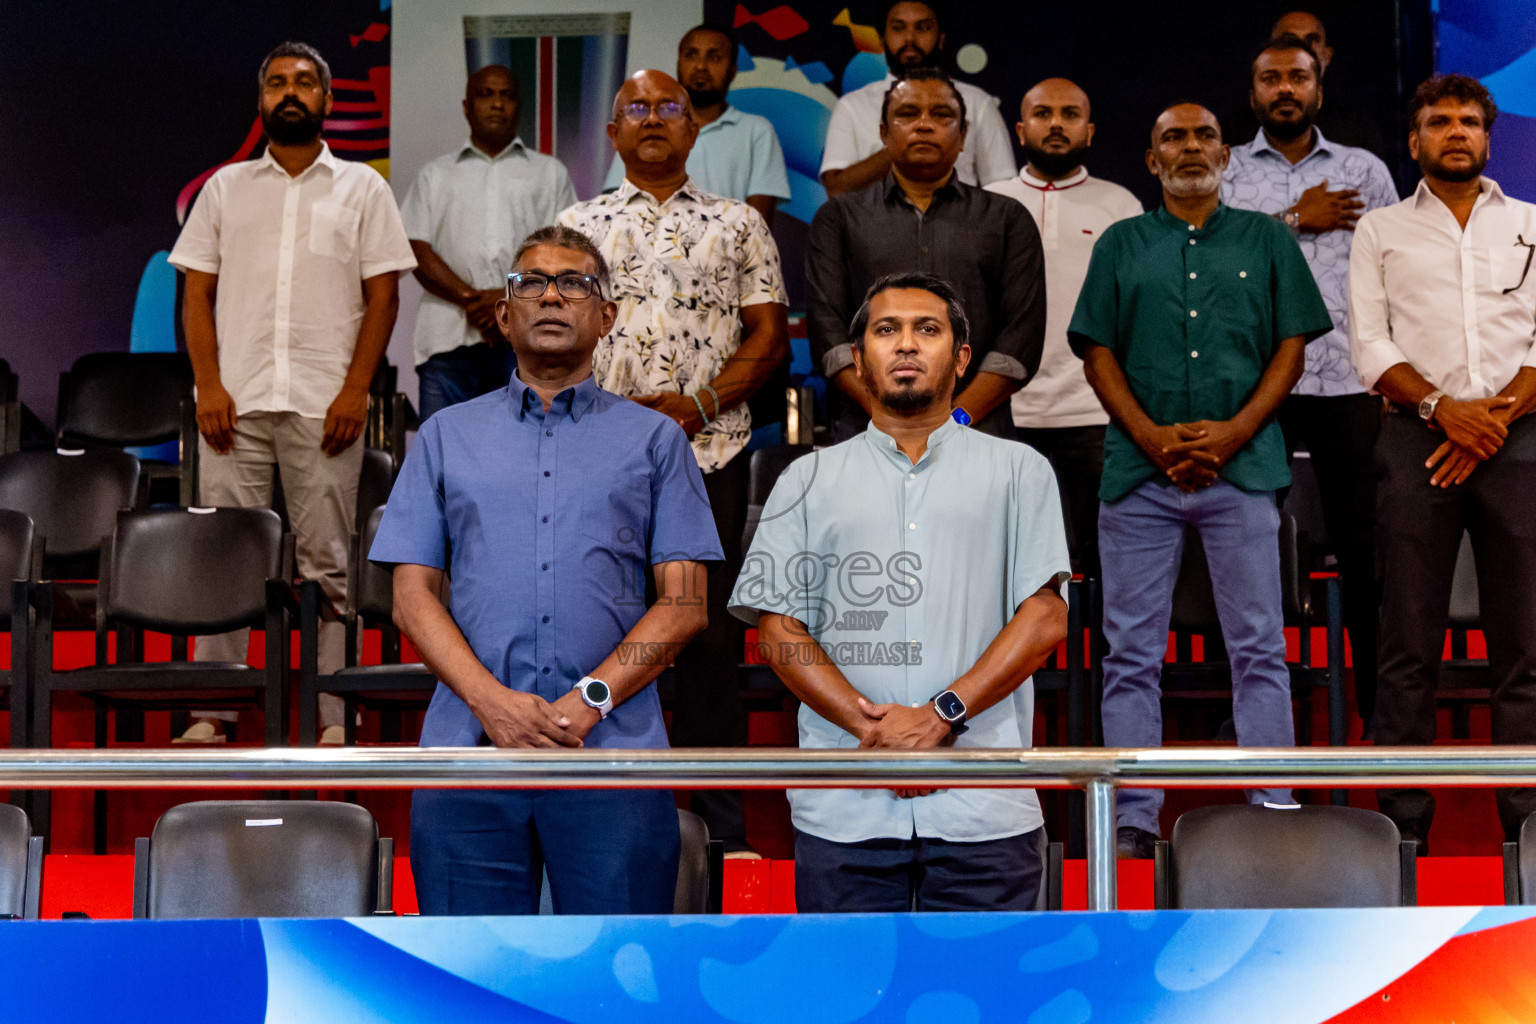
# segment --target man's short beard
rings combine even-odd
[[[1302,106],[1301,117],[1293,122],[1283,122],[1272,119],[1269,115],[1267,108],[1255,106],[1253,112],[1261,127],[1269,134],[1283,141],[1294,140],[1310,132],[1315,122],[1320,106],[1315,100],[1311,106]]]
[[[936,392],[930,388],[921,390],[909,385],[902,385],[886,391],[879,392],[876,399],[882,407],[892,412],[903,413],[916,412],[927,408],[933,404]]]
[[[726,97],[726,92],[722,90],[703,90],[691,88],[686,89],[692,105],[695,110],[712,107],[724,101]]]
[[[1433,177],[1439,180],[1455,183],[1463,183],[1474,180],[1482,174],[1487,165],[1488,157],[1486,151],[1465,169],[1448,169],[1441,162],[1432,163],[1420,160],[1421,170],[1427,177]]]
[[[1084,156],[1089,148],[1086,144],[1072,147],[1064,151],[1059,152],[1040,149],[1026,143],[1023,148],[1028,162],[1044,174],[1055,177],[1064,176],[1074,171],[1082,165]]]
[[[305,117],[301,120],[285,120],[277,115],[282,107],[281,103],[278,108],[262,116],[263,128],[270,141],[279,145],[305,145],[313,142],[320,136],[323,126],[323,116],[304,109]]]
[[[1163,170],[1159,175],[1163,188],[1172,195],[1179,198],[1201,198],[1218,192],[1222,179],[1222,171],[1213,168],[1206,174],[1198,178],[1190,178],[1184,177],[1171,170]]]
[[[898,55],[887,52],[886,59],[889,71],[898,78],[902,77],[903,72],[914,67],[937,67],[937,48],[921,56],[917,63],[908,65],[901,62]]]

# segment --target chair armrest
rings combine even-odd
[[[377,873],[378,885],[376,894],[374,915],[394,916],[393,904],[394,856],[394,838],[382,837],[378,841],[378,869]]]
[[[199,433],[196,422],[196,399],[186,398],[180,402],[181,426],[179,442],[180,500],[182,507],[198,506],[200,465]]]
[[[1154,882],[1153,886],[1154,910],[1173,909],[1171,845],[1168,840],[1157,840],[1154,845]]]
[[[134,878],[132,916],[135,919],[146,919],[148,915],[148,900],[150,853],[151,840],[147,837],[137,837],[134,846]]]
[[[1417,896],[1416,863],[1418,843],[1413,841],[1400,841],[1399,845],[1402,897],[1401,906],[1409,907],[1418,906]]]
[[[1518,843],[1507,842],[1502,845],[1502,867],[1504,887],[1504,904],[1509,905],[1520,905],[1522,901],[1518,867]]]

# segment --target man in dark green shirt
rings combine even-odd
[[[1287,227],[1269,216],[1219,205],[1218,190],[1229,156],[1215,115],[1199,105],[1183,103],[1166,108],[1154,126],[1146,164],[1161,179],[1165,204],[1153,212],[1112,225],[1096,245],[1067,336],[1112,421],[1107,433],[1099,510],[1105,633],[1111,652],[1104,658],[1103,731],[1109,747],[1153,747],[1161,745],[1160,674],[1186,525],[1197,528],[1207,555],[1218,612],[1233,670],[1234,713],[1238,742],[1246,746],[1291,746],[1294,742],[1282,618],[1275,490],[1290,483],[1284,448],[1274,414],[1303,371],[1305,344],[1331,329],[1331,321],[1302,253]],[[1162,792],[1137,789],[1119,794],[1119,854],[1151,857]],[[1251,802],[1289,803],[1288,790],[1254,790]]]

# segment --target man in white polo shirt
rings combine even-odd
[[[321,138],[322,123],[332,108],[329,67],[314,48],[289,41],[271,52],[260,68],[258,107],[269,141],[263,158],[224,166],[205,185],[169,258],[186,275],[182,322],[196,381],[201,504],[231,507],[271,507],[274,464],[279,469],[297,545],[298,572],[320,582],[329,600],[340,605],[345,600],[348,538],[353,529],[369,385],[387,345],[398,308],[397,274],[416,265],[392,195],[385,180],[369,165],[337,160]],[[245,661],[247,634],[241,632],[200,639],[195,650],[198,660]],[[321,624],[319,670],[332,673],[343,666],[344,640],[340,622]],[[322,703],[322,723],[339,743],[341,701]],[[201,716],[184,739],[212,740],[218,733],[209,716]]]
[[[1044,251],[1047,300],[1045,342],[1039,371],[1027,387],[1012,394],[1012,414],[1019,438],[1048,458],[1059,482],[1073,570],[1097,576],[1098,497],[1108,416],[1086,379],[1083,362],[1071,351],[1066,329],[1083,283],[1094,244],[1111,223],[1143,213],[1140,203],[1127,188],[1090,176],[1082,162],[1094,136],[1089,99],[1081,88],[1063,77],[1040,81],[1024,95],[1016,131],[1028,161],[1019,175],[987,186],[987,190],[1014,197],[1027,208],[1038,226]]]
[[[889,72],[886,77],[840,97],[830,117],[819,176],[829,196],[861,190],[888,175],[891,164],[880,133],[885,96],[895,78],[913,67],[938,67],[937,58],[945,45],[939,14],[932,3],[904,1],[882,4],[881,29]],[[969,185],[981,185],[1013,177],[1017,167],[997,98],[971,84],[955,81],[969,116],[969,125],[955,169],[958,180]]]

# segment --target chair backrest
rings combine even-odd
[[[694,812],[679,807],[678,812],[680,836],[679,870],[673,910],[674,914],[706,914],[709,892],[709,832],[705,820]]]
[[[1182,560],[1172,602],[1171,629],[1177,632],[1214,633],[1219,631],[1219,621],[1207,558],[1197,532],[1191,527],[1186,532]],[[1309,599],[1308,587],[1309,577],[1306,569],[1296,519],[1282,510],[1278,535],[1281,569],[1283,612],[1288,622],[1295,622],[1305,613]]]
[[[392,573],[369,560],[367,556],[373,545],[385,509],[382,505],[372,510],[365,522],[360,520],[359,547],[355,555],[353,585],[349,588],[348,597],[358,615],[368,622],[391,623],[393,611],[393,582]]]
[[[1313,460],[1309,452],[1297,452],[1290,466],[1292,481],[1282,509],[1296,520],[1298,531],[1306,536],[1313,555],[1317,556],[1332,549],[1328,534]]]
[[[9,630],[12,610],[12,580],[32,580],[39,568],[40,553],[36,549],[36,532],[31,518],[23,513],[0,507],[0,632]]]
[[[1171,907],[1182,909],[1250,909],[1384,907],[1412,904],[1416,894],[1405,891],[1401,839],[1397,827],[1383,814],[1359,808],[1312,805],[1287,810],[1252,805],[1200,807],[1179,817],[1168,845],[1167,890]]]
[[[749,549],[765,505],[779,477],[788,466],[797,459],[814,451],[814,447],[809,445],[776,444],[766,446],[752,452],[749,467],[749,482],[747,516],[742,545],[743,552]]]
[[[377,823],[367,810],[351,803],[289,800],[285,801],[202,801],[175,806],[160,817],[149,840],[136,851],[136,916],[160,918],[325,917],[364,916],[379,910],[381,862]]]
[[[116,522],[102,605],[107,621],[180,635],[216,633],[236,628],[263,625],[266,603],[266,580],[282,577],[283,534],[277,514],[265,509],[181,509],[123,510]]]
[[[139,460],[125,452],[103,450],[68,454],[51,451],[23,451],[0,456],[0,506],[28,514],[44,540],[45,573],[59,577],[82,562],[92,562],[99,553],[103,539],[112,532],[118,510],[131,506],[136,497],[140,472]],[[87,575],[95,575],[92,564]]]
[[[364,448],[357,496],[355,521],[360,529],[374,510],[386,503],[394,482],[394,462],[389,452],[374,448]]]
[[[1516,844],[1505,844],[1515,846],[1514,854],[1513,879],[1506,878],[1506,888],[1513,891],[1506,891],[1506,904],[1536,905],[1536,813],[1525,818],[1518,835]]]
[[[36,919],[41,869],[41,838],[32,836],[30,822],[25,812],[11,804],[0,804],[0,915]]]
[[[181,428],[181,401],[192,398],[194,381],[191,363],[186,353],[137,353],[116,352],[89,354],[79,358],[60,380],[57,435],[61,444],[91,443],[115,446],[154,445],[178,439]]]
[[[1456,629],[1480,629],[1480,604],[1475,557],[1469,534],[1463,533],[1453,575],[1449,612],[1449,625]]]

